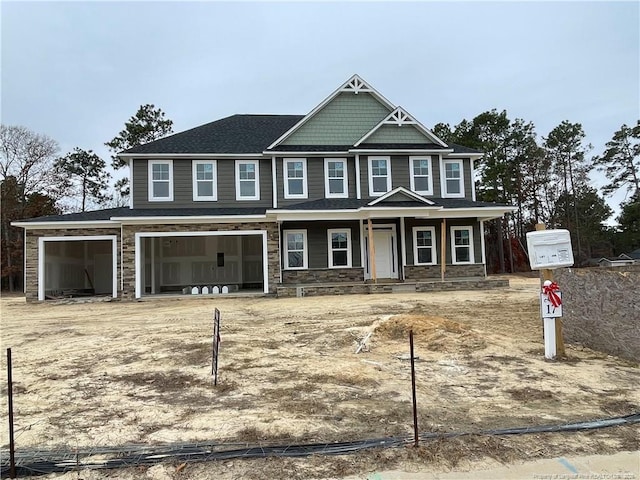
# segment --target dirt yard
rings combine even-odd
[[[580,421],[639,412],[639,365],[578,346],[567,345],[567,359],[547,362],[544,357],[537,279],[511,276],[508,290],[318,297],[292,299],[192,297],[130,302],[98,302],[66,301],[27,305],[22,297],[2,297],[2,439],[2,450],[8,449],[5,348],[12,347],[17,448],[66,448],[205,441],[259,445],[342,441],[412,434],[412,419],[408,329],[414,330],[420,431],[479,431],[485,429]],[[220,478],[333,478],[391,468],[438,471],[454,468],[487,468],[494,464],[554,455],[601,453],[638,449],[637,431],[628,425],[584,433],[526,435],[515,437],[472,436],[426,443],[422,447],[368,451],[353,455],[323,458],[239,460],[181,466],[167,464],[123,470],[83,472],[82,479],[123,478]],[[214,388],[211,375],[212,312],[215,306],[222,311],[219,385]],[[373,331],[364,353],[355,354],[357,341]],[[78,479],[77,472],[56,477]]]

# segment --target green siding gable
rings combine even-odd
[[[413,125],[404,125],[400,126],[394,125],[383,125],[364,141],[366,143],[418,143],[432,143],[433,139],[428,138]]]
[[[357,94],[349,92],[342,92],[317,112],[303,125],[281,144],[284,145],[352,145],[374,127],[392,111],[378,101],[371,93],[361,92]]]

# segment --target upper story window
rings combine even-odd
[[[450,197],[464,197],[463,165],[463,160],[444,160],[443,164],[444,166],[444,176],[443,183],[444,189],[443,196]]]
[[[235,164],[236,170],[236,200],[260,200],[259,172],[259,160],[236,160]]]
[[[192,160],[192,167],[193,189],[193,201],[217,201],[217,164],[215,160]]]
[[[325,158],[325,198],[348,198],[347,164],[346,159],[342,158]]]
[[[452,261],[453,264],[465,264],[474,263],[473,240],[473,228],[470,226],[459,227],[455,226],[451,228],[451,239]]]
[[[329,268],[351,268],[351,233],[350,229],[328,229],[328,236]]]
[[[433,195],[432,164],[431,157],[409,157],[410,167],[410,180],[411,190],[422,195]]]
[[[150,160],[148,163],[148,201],[173,201],[173,160]]]
[[[437,264],[436,254],[435,233],[435,227],[413,227],[414,263],[416,265],[432,265]]]
[[[307,230],[283,230],[284,244],[284,269],[306,269],[308,264]]]
[[[369,196],[380,196],[391,190],[391,172],[390,157],[369,157],[368,161],[369,165]]]
[[[290,159],[283,159],[284,171],[284,198],[307,198],[307,176],[306,159],[298,158],[294,158]]]

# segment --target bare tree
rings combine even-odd
[[[0,179],[4,180],[13,176],[19,186],[19,194],[23,202],[29,194],[38,193],[46,193],[50,195],[59,189],[58,178],[53,167],[59,150],[57,142],[48,136],[36,133],[22,126],[10,126],[0,125]]]
[[[55,212],[55,201],[60,191],[60,180],[53,167],[58,151],[58,145],[56,141],[47,136],[33,132],[23,126],[10,126],[0,125],[0,184],[2,188],[2,203],[0,227],[2,231],[2,279],[7,278],[10,291],[15,289],[15,281],[22,269],[22,238],[23,232],[19,229],[11,226],[11,221]],[[39,204],[38,208],[31,207]],[[46,208],[39,207],[46,204]]]

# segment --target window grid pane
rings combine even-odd
[[[245,197],[251,197],[255,196],[255,183],[253,180],[249,181],[244,180],[246,181],[241,180],[240,183],[240,196]]]
[[[196,169],[197,167],[197,179],[200,180],[213,180],[213,165],[211,164],[197,164]]]
[[[153,180],[164,180],[169,181],[169,164],[154,164],[152,167],[153,176]]]
[[[419,246],[418,251],[418,263],[432,263],[432,251],[430,247],[428,248],[420,248]]]
[[[291,177],[288,181],[288,193],[291,195],[303,195],[304,191],[303,190],[303,180],[301,179],[291,179]]]
[[[348,264],[348,254],[346,250],[334,250],[332,254],[333,264],[333,266],[347,266]]]
[[[240,164],[239,167],[239,173],[240,179],[247,180],[254,180],[255,178],[255,164]]]

